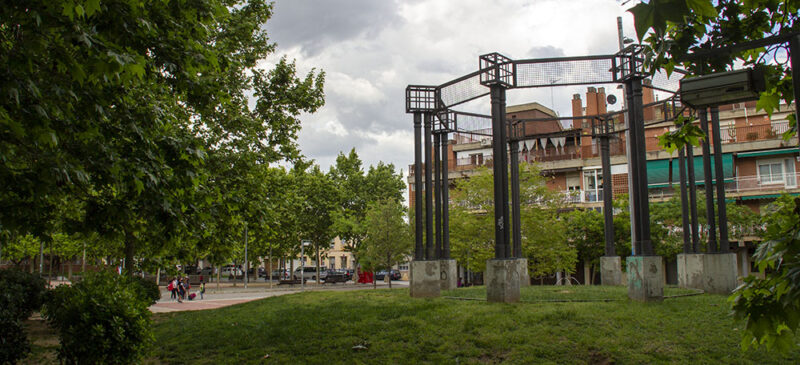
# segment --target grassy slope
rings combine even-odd
[[[644,304],[626,301],[604,302],[499,304],[438,298],[427,300],[409,298],[407,289],[393,290],[368,290],[353,292],[312,292],[276,297],[211,311],[174,313],[156,316],[156,356],[161,362],[206,364],[219,363],[421,363],[602,363],[609,360],[621,363],[791,363],[800,357],[800,351],[781,356],[760,351],[741,354],[739,346],[741,324],[731,319],[725,297],[709,295],[676,298],[657,303]],[[607,289],[573,287],[564,292],[564,287],[531,287],[524,290],[523,297],[531,299],[592,298],[624,298],[624,288]],[[455,292],[470,297],[481,297],[481,287]],[[351,347],[363,342],[368,342],[369,350],[356,352]]]

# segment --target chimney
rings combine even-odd
[[[603,114],[607,113],[606,95],[605,90],[602,86],[601,88],[598,88],[597,101],[598,108],[598,112],[599,114]]]
[[[574,94],[572,101],[572,113],[573,117],[578,117],[583,115],[583,108],[581,99],[579,94]],[[572,119],[572,128],[577,129],[581,127],[581,119]]]
[[[587,103],[586,108],[586,116],[590,116],[598,114],[597,91],[595,87],[588,87],[586,94]]]

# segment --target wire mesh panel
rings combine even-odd
[[[574,58],[556,58],[515,61],[516,67],[516,87],[520,88],[590,84],[615,82],[612,70],[614,66],[614,56],[598,56]]]
[[[666,72],[660,70],[655,74],[651,78],[651,85],[643,85],[646,87],[651,87],[651,88],[667,92],[671,92],[673,93],[677,92],[680,86],[680,81],[685,75],[683,71],[676,70],[667,76]]]
[[[453,115],[455,119],[456,130],[463,132],[471,132],[491,135],[492,123],[491,116],[478,114],[454,111]]]
[[[489,94],[489,89],[481,84],[481,72],[477,71],[467,75],[444,84],[437,88],[438,92],[439,100],[442,104],[442,107],[448,108]]]

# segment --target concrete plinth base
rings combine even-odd
[[[721,294],[730,294],[738,285],[738,274],[736,253],[713,253],[704,255],[703,280],[703,290],[708,293]]]
[[[440,290],[444,291],[449,290],[455,290],[458,286],[458,278],[457,265],[456,260],[449,259],[447,260],[439,260],[440,266]]]
[[[416,298],[440,297],[440,277],[441,273],[439,260],[420,260],[410,262],[410,296]]]
[[[503,302],[507,303],[518,302],[520,299],[520,264],[518,259],[489,259],[486,265],[485,279],[487,294],[487,301],[492,302]]]
[[[628,283],[628,295],[630,299],[643,302],[663,300],[664,275],[663,261],[661,256],[629,256],[626,260],[627,265]]]
[[[604,256],[600,258],[601,285],[616,286],[624,285],[623,284],[621,265],[621,256]]]
[[[678,254],[677,257],[678,281],[679,286],[683,288],[703,289],[704,265],[704,258],[705,254],[698,254],[692,253],[690,254]]]
[[[528,260],[525,258],[518,258],[517,261],[519,266],[520,278],[520,287],[526,287],[531,285],[530,274],[528,268]]]

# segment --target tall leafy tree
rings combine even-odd
[[[369,204],[365,221],[367,229],[367,234],[364,242],[366,247],[362,256],[366,261],[370,262],[373,270],[390,270],[394,265],[406,260],[412,249],[412,241],[408,224],[405,220],[405,209],[400,201],[393,199],[385,199]],[[388,285],[391,289],[391,279]]]
[[[51,231],[52,214],[60,196],[76,196],[85,202],[85,229],[99,232],[112,241],[123,241],[127,267],[132,268],[137,248],[149,251],[173,241],[207,218],[226,218],[213,224],[216,228],[230,229],[235,214],[222,214],[214,208],[232,206],[216,188],[225,170],[238,169],[298,156],[295,140],[301,112],[314,112],[323,102],[323,75],[312,73],[303,78],[297,76],[294,64],[283,59],[270,71],[255,69],[256,62],[275,50],[263,28],[273,9],[266,1],[200,0],[189,5],[181,2],[114,0],[9,1],[0,10],[0,109],[0,150],[4,157],[0,163],[0,184],[9,188],[0,193],[0,223],[4,228],[41,235]]]
[[[311,254],[315,255],[316,267],[316,281],[320,283],[320,252],[329,249],[335,236],[333,228],[333,214],[338,202],[334,185],[330,177],[321,171],[318,165],[314,165],[309,168],[297,164],[293,172],[296,176],[299,197],[300,209],[297,213],[301,237],[311,241],[314,250]]]
[[[577,260],[577,254],[564,235],[565,228],[557,213],[560,206],[560,196],[546,187],[545,179],[535,165],[523,163],[520,168],[521,230],[523,255],[529,259],[529,268],[534,276],[548,275],[560,271],[573,272]],[[451,254],[462,264],[477,272],[484,272],[486,260],[493,257],[494,243],[493,217],[494,207],[492,174],[488,169],[482,168],[469,178],[457,181],[456,186],[451,195],[452,199],[450,223],[451,227]]]
[[[363,248],[362,244],[367,234],[366,217],[368,205],[383,200],[388,200],[402,201],[405,184],[402,178],[402,172],[398,173],[393,164],[386,164],[381,161],[375,166],[370,166],[366,174],[362,167],[362,163],[355,150],[351,149],[348,155],[339,154],[335,165],[330,168],[329,175],[336,186],[340,206],[334,213],[334,229],[336,233],[342,240],[346,249],[352,253],[356,263]]]

